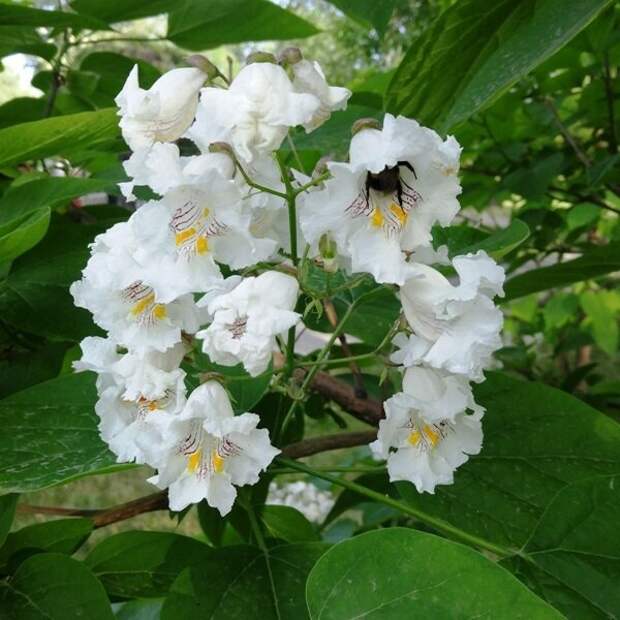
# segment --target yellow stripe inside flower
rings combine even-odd
[[[202,457],[202,449],[199,449],[189,455],[187,466],[187,470],[191,473],[195,473],[198,469],[201,463]],[[221,473],[224,468],[224,459],[218,454],[216,450],[213,450],[211,454],[211,465],[214,473]]]
[[[402,207],[394,202],[392,202],[389,207],[389,209],[393,215],[397,218],[401,226],[403,226],[407,218],[407,214]]]
[[[379,228],[383,227],[384,222],[384,218],[383,214],[380,209],[374,208],[372,212],[370,217],[372,226]]]
[[[423,441],[432,448],[435,448],[441,440],[441,434],[434,426],[426,424],[422,426],[421,430],[415,429],[408,435],[408,442],[415,447],[416,447]]]
[[[177,246],[181,245],[196,234],[196,228],[192,227],[177,233],[175,238],[175,242]]]
[[[153,316],[157,319],[164,319],[167,315],[167,311],[165,305],[155,303],[155,294],[152,292],[144,297],[131,306],[131,314],[134,316],[139,316],[151,309]]]

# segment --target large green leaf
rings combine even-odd
[[[531,270],[513,277],[508,280],[505,287],[505,301],[518,298],[529,294],[586,280],[596,278],[620,270],[620,242],[612,242],[607,245],[589,248],[579,258],[547,267]]]
[[[524,581],[570,618],[611,618],[620,616],[620,536],[616,528],[610,526],[620,520],[620,477],[596,477],[569,485],[560,491],[552,500],[523,549],[523,556],[506,562]]]
[[[10,581],[0,583],[0,607],[4,617],[13,620],[66,620],[70,618],[88,618],[88,620],[113,620],[114,616],[104,590],[101,585],[84,564],[64,555],[49,553],[34,556],[23,562]]]
[[[389,111],[416,118],[424,124],[446,131],[465,120],[475,112],[483,107],[565,44],[593,19],[601,10],[610,4],[610,0],[498,0],[492,3],[485,0],[461,0],[448,7],[411,46],[401,63],[386,93],[386,106]]]
[[[89,255],[88,245],[97,233],[102,232],[103,227],[92,225],[77,225],[66,217],[53,218],[49,231],[42,242],[15,262],[6,280],[0,283],[0,315],[5,322],[18,329],[35,334],[63,340],[78,341],[88,335],[100,333],[93,324],[91,315],[85,310],[75,307],[68,289],[72,282],[78,280]]]
[[[35,55],[50,60],[53,58],[56,52],[56,46],[50,43],[45,43],[34,27],[7,25],[0,24],[0,57],[7,56],[18,52]]]
[[[393,12],[398,3],[398,0],[383,0],[378,2],[375,0],[329,0],[329,2],[338,8],[344,13],[361,24],[367,27],[374,27],[380,33],[384,33]]]
[[[2,546],[10,530],[13,520],[19,495],[15,494],[0,495],[0,546]]]
[[[198,51],[213,48],[219,45],[249,41],[282,40],[308,37],[318,32],[314,26],[292,13],[266,0],[210,0],[206,2],[201,0],[180,0],[169,16],[167,38],[184,48]]]
[[[1,211],[0,214],[0,263],[8,262],[25,253],[37,244],[45,235],[49,226],[51,214],[49,207],[42,207],[28,213],[22,217],[17,217],[5,224],[1,224]]]
[[[0,492],[33,491],[89,474],[113,471],[128,465],[116,465],[115,458],[99,437],[94,406],[97,397],[93,376],[89,373],[62,376],[63,377],[42,383],[12,395],[0,401],[0,428],[4,429],[0,437]]]
[[[192,620],[209,617],[224,620],[253,617],[263,620],[302,620],[308,617],[304,595],[307,574],[318,559],[329,546],[322,543],[301,543],[271,547],[268,555],[273,581],[273,589],[264,553],[259,548],[245,546],[229,546],[214,550],[206,561],[183,572],[173,584],[162,611],[162,620]]]
[[[109,23],[113,23],[157,15],[168,12],[178,4],[178,0],[72,0],[70,3],[71,7],[80,14],[94,16]]]
[[[13,565],[16,555],[21,562],[34,553],[49,552],[72,554],[89,536],[93,528],[93,523],[90,519],[80,518],[55,519],[42,523],[35,523],[9,534],[5,543],[0,549],[0,572],[6,564]]]
[[[173,533],[141,531],[128,531],[109,537],[96,546],[87,557],[85,562],[100,580],[110,595],[123,598],[158,597],[165,595],[172,583],[183,569],[206,560],[211,550],[209,546],[195,539]]]
[[[289,542],[293,543],[297,542],[316,541],[320,539],[313,524],[298,510],[290,506],[282,505],[266,505],[262,508],[261,515],[261,519],[269,536]]]
[[[63,11],[44,10],[13,4],[6,4],[2,3],[0,6],[0,24],[4,26],[19,26],[52,27],[97,30],[105,30],[109,28],[106,23],[92,17]]]
[[[403,528],[388,528],[369,532],[337,544],[320,558],[310,573],[307,585],[307,602],[312,620],[347,620],[355,618],[365,618],[381,620],[400,620],[404,618],[430,618],[437,620],[460,618],[488,617],[495,620],[540,619],[561,619],[561,615],[522,585],[510,573],[469,548],[429,534]]]
[[[71,200],[90,193],[103,192],[117,193],[116,185],[105,179],[99,179],[72,177],[47,177],[34,180],[9,187],[0,200],[0,232],[4,224],[9,223],[13,220],[43,207],[55,207]]]
[[[0,168],[9,166],[29,160],[59,155],[67,155],[86,147],[90,148],[113,140],[119,136],[118,120],[115,109],[104,109],[96,111],[74,114],[40,120],[4,128],[0,132]]]

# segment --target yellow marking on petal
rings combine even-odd
[[[167,314],[167,309],[165,305],[161,304],[156,304],[153,309],[153,315],[155,318],[160,320],[166,318]]]
[[[374,208],[370,216],[372,226],[379,228],[383,227],[384,221],[384,217],[380,209]]]
[[[419,444],[421,436],[419,432],[416,430],[412,432],[411,432],[408,437],[408,442],[415,447]]]
[[[187,469],[190,473],[194,473],[198,468],[200,464],[202,453],[201,449],[198,449],[189,456],[187,465]]]
[[[400,205],[399,205],[394,202],[392,202],[389,207],[391,212],[398,220],[401,226],[404,225],[407,218],[407,215]]]
[[[209,250],[208,241],[206,237],[202,236],[201,236],[197,238],[196,243],[196,252],[201,255],[206,254]]]
[[[213,469],[215,473],[221,473],[224,468],[224,460],[215,450],[212,454],[212,461]]]
[[[408,437],[408,442],[415,447],[418,446],[423,437],[430,446],[430,447],[435,448],[438,444],[441,438],[440,433],[431,425],[423,425],[421,432],[417,430],[413,430]]]
[[[183,231],[177,233],[175,237],[175,242],[177,246],[182,244],[186,241],[191,238],[196,234],[196,230],[193,226]]]
[[[143,313],[149,306],[153,304],[155,296],[154,293],[151,293],[133,305],[131,309],[131,314],[137,316]]]
[[[148,403],[147,407],[150,412],[154,411],[158,409],[158,406],[156,401],[152,401]]]
[[[209,216],[210,212],[211,211],[207,208],[204,208],[203,213],[203,217],[206,218]]]

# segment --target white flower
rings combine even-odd
[[[284,69],[276,64],[258,62],[245,66],[235,78],[227,90],[209,87],[202,89],[195,123],[187,134],[205,153],[212,142],[223,141],[230,143],[243,160],[250,162],[259,154],[277,150],[290,127],[310,122],[322,104],[314,95],[296,92]]]
[[[193,121],[198,101],[198,94],[207,77],[203,72],[195,68],[180,68],[169,71],[163,75],[147,90],[140,88],[138,80],[138,66],[134,65],[121,91],[115,100],[120,109],[119,114],[121,118],[120,125],[125,141],[134,150],[148,147],[157,142],[171,142],[181,137]]]
[[[132,257],[150,274],[149,281],[155,290],[159,299],[166,301],[190,292],[206,292],[222,277],[216,261],[237,269],[252,265],[271,256],[276,248],[276,241],[268,238],[255,238],[251,232],[251,214],[243,209],[241,193],[234,181],[223,178],[216,168],[209,168],[196,178],[169,190],[161,200],[143,205],[130,219],[136,239],[140,242]]]
[[[352,92],[346,88],[329,86],[318,62],[313,62],[306,60],[302,60],[292,65],[293,76],[293,85],[299,93],[309,93],[317,97],[320,102],[320,106],[310,120],[303,125],[307,132],[314,130],[329,119],[332,111],[345,109]]]
[[[417,122],[401,117],[396,118],[387,114],[382,130],[367,128],[360,130],[352,139],[350,149],[350,164],[329,163],[328,168],[332,175],[323,190],[309,193],[300,212],[302,230],[309,243],[316,244],[323,234],[329,233],[337,243],[339,254],[350,259],[352,272],[370,272],[377,281],[402,285],[409,272],[406,254],[421,246],[430,246],[433,224],[449,225],[459,208],[457,197],[461,190],[457,177],[460,148],[453,137],[443,142],[436,133],[420,126]]]
[[[98,373],[97,387],[100,394],[107,386],[116,385],[124,387],[123,398],[129,400],[137,400],[141,398],[156,399],[163,395],[172,381],[170,373],[174,373],[175,378],[178,374],[177,370],[185,354],[185,346],[180,343],[164,352],[153,351],[141,356],[130,352],[120,353],[117,344],[109,338],[87,337],[80,344],[82,351],[81,359],[73,363],[73,368],[78,372],[89,370]]]
[[[205,179],[210,169],[216,169],[223,178],[229,179],[233,177],[234,171],[234,164],[231,157],[223,153],[206,153],[202,155],[186,157],[181,157],[178,146],[170,143],[158,143],[147,149],[141,149],[134,152],[128,160],[123,163],[124,170],[132,180],[128,182],[118,184],[127,200],[136,200],[133,191],[134,186],[148,186],[158,194],[163,195],[172,188],[183,185],[199,183]]]
[[[500,331],[503,323],[502,313],[493,303],[492,296],[496,294],[503,295],[504,270],[481,250],[474,254],[455,257],[452,263],[460,278],[459,285],[453,285],[438,271],[426,265],[417,264],[413,266],[414,274],[400,290],[400,298],[406,318],[414,333],[407,341],[401,336],[394,342],[402,349],[392,356],[393,361],[407,365],[420,363],[464,375],[476,381],[483,381],[483,369],[489,365],[493,351],[501,347]]]
[[[242,362],[246,370],[254,377],[268,368],[276,342],[275,337],[293,326],[299,321],[300,315],[293,311],[296,303],[299,287],[295,278],[275,271],[268,271],[257,277],[240,278],[234,277],[227,280],[231,289],[226,292],[208,294],[198,304],[206,307],[213,319],[208,328],[197,333],[197,338],[203,339],[203,351],[208,354],[213,362],[228,366],[235,365]]]
[[[390,481],[408,480],[414,484],[419,492],[433,492],[437,484],[452,484],[454,470],[468,460],[469,455],[479,454],[482,443],[482,433],[481,420],[484,410],[475,403],[466,379],[427,368],[417,367],[407,369],[403,381],[403,392],[397,393],[384,403],[386,418],[380,422],[377,440],[369,445],[376,458],[386,459]]]
[[[174,419],[169,428],[169,450],[158,466],[158,474],[149,480],[161,488],[168,488],[170,508],[176,512],[205,498],[210,506],[217,508],[223,516],[230,512],[236,496],[236,487],[258,482],[260,472],[266,469],[273,459],[280,451],[272,446],[267,429],[256,429],[260,418],[254,413],[244,413],[235,417],[225,390],[219,383],[212,381],[201,385],[192,392],[182,413]]]
[[[149,280],[149,271],[137,263],[132,256],[138,246],[130,221],[117,224],[96,238],[92,246],[92,255],[83,272],[81,280],[73,283],[70,289],[76,305],[87,309],[92,313],[95,323],[109,332],[111,338],[121,345],[131,349],[140,356],[150,351],[165,351],[181,341],[182,330],[191,333],[196,332],[200,324],[200,310],[196,307],[191,294],[164,301],[159,299]]]
[[[159,462],[170,424],[183,408],[185,401],[184,371],[177,369],[167,374],[167,381],[163,382],[161,394],[146,396],[141,394],[134,398],[127,398],[124,385],[111,385],[103,389],[94,409],[100,418],[99,429],[102,438],[117,456],[119,462],[128,462],[145,463],[153,466]]]

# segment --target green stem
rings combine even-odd
[[[235,164],[238,170],[239,170],[245,181],[249,186],[262,192],[277,196],[286,200],[288,199],[288,194],[279,191],[257,183],[252,180],[238,160],[235,156]]]
[[[302,463],[289,459],[278,457],[278,461],[289,468],[312,475],[325,480],[378,502],[396,509],[404,513],[416,518],[440,532],[470,545],[489,551],[503,558],[517,554],[517,551],[492,543],[474,535],[466,532],[444,521],[407,504],[401,502],[381,493],[374,491],[356,483],[310,467]]]
[[[319,185],[330,177],[330,173],[327,171],[309,182],[301,186],[294,190],[296,196],[304,192],[308,189]]]
[[[304,394],[324,361],[327,357],[334,343],[354,309],[355,309],[358,299],[350,305],[333,331],[328,341],[319,354],[316,365],[312,367],[305,377],[300,389]],[[291,404],[283,420],[281,434],[282,436],[286,430],[299,401],[295,399]]]
[[[274,603],[274,608],[276,613],[276,617],[280,620],[281,616],[279,609],[278,598],[270,563],[269,550],[265,542],[260,526],[258,522],[250,499],[249,498],[245,506],[253,533],[257,543],[264,555]]]
[[[377,466],[373,467],[369,466],[370,467],[318,467],[314,468],[314,471],[332,473],[358,473],[362,474],[369,473],[378,473],[385,472],[386,470],[385,466]],[[285,468],[277,468],[269,469],[269,474],[278,475],[293,474],[298,472],[298,469],[289,468]]]

